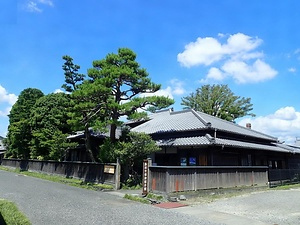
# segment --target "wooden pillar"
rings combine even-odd
[[[143,185],[142,195],[147,195],[149,193],[150,187],[150,180],[151,178],[150,171],[149,167],[152,166],[152,159],[150,158],[143,160],[143,172],[142,187]]]
[[[120,189],[120,183],[121,171],[121,167],[120,160],[118,157],[117,160],[115,172],[115,189],[118,190]]]

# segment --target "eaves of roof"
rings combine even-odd
[[[172,147],[193,147],[191,146],[198,147],[215,146],[232,147],[246,149],[251,149],[267,151],[271,151],[289,153],[296,153],[300,154],[300,150],[297,151],[297,149],[289,147],[283,144],[279,145],[278,146],[276,142],[272,145],[266,145],[254,143],[238,141],[226,139],[216,138],[211,137],[208,133],[204,136],[192,137],[178,138],[163,140],[158,140],[157,143],[159,146]]]

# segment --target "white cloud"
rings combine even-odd
[[[288,69],[289,72],[294,73],[297,71],[296,68],[292,67]]]
[[[227,74],[230,76],[232,76],[234,80],[238,83],[250,83],[258,82],[270,79],[277,75],[277,71],[273,69],[267,64],[259,59],[257,59],[252,65],[247,63],[243,61],[228,61],[222,66],[222,70]]]
[[[2,110],[0,110],[0,117],[6,117],[9,113],[11,109],[11,107],[7,107]]]
[[[168,97],[172,99],[174,99],[172,93],[172,88],[170,87],[165,88],[167,89],[162,89],[157,91],[153,93],[144,93],[140,94],[140,97],[155,96],[163,96]]]
[[[38,7],[36,2],[30,1],[28,1],[26,5],[26,10],[30,12],[38,12],[38,13],[42,12],[42,9]]]
[[[213,67],[211,68],[210,68],[208,73],[205,79],[201,79],[200,82],[201,83],[209,83],[210,80],[219,81],[221,81],[225,79],[226,78],[226,74],[222,72],[219,68]]]
[[[4,87],[0,85],[0,103],[3,102],[5,102],[11,105],[12,105],[16,102],[18,97],[14,94],[9,94]]]
[[[209,37],[205,37],[207,38],[198,38],[196,42],[192,42],[185,46],[185,51],[183,52],[178,54],[177,58],[178,60],[183,66],[188,67],[199,65],[203,64],[207,66],[210,65],[215,62],[220,60],[224,54],[222,46],[216,39]]]
[[[63,93],[64,91],[60,89],[55,89],[53,93],[56,93],[54,94],[59,93]]]
[[[171,89],[171,93],[175,95],[181,95],[185,93],[186,92],[183,86],[184,86],[184,83],[181,81],[177,79],[172,79],[170,82],[170,83],[172,87],[170,87]]]
[[[0,84],[0,117],[4,117],[8,115],[10,111],[12,105],[16,102],[18,97],[14,94],[12,94],[8,93],[6,89],[2,86]]]
[[[40,13],[43,12],[43,6],[48,6],[53,7],[54,5],[53,1],[51,0],[28,0],[22,5],[22,9],[26,10],[24,11]]]
[[[278,109],[275,113],[266,116],[262,116],[254,118],[250,118],[242,119],[239,123],[239,125],[245,126],[246,123],[251,123],[253,129],[266,134],[279,138],[280,141],[284,141],[290,144],[294,144],[296,137],[300,137],[300,112],[298,112],[292,107],[288,106],[283,108]]]
[[[187,92],[186,91],[183,86],[184,86],[184,83],[181,81],[177,79],[173,79],[168,82],[171,84],[164,89],[161,89],[154,93],[143,93],[140,95],[141,97],[146,96],[163,96],[168,97],[172,99],[174,99],[174,95],[182,95]]]
[[[245,53],[246,54],[251,51],[257,48],[262,42],[262,40],[256,37],[256,38],[251,37],[241,33],[236,33],[238,34],[231,35],[227,40],[227,44],[223,45],[223,47],[225,50],[225,54]]]
[[[184,51],[178,54],[177,59],[183,67],[189,67],[201,65],[208,66],[212,66],[204,79],[201,79],[201,82],[207,82],[210,80],[220,81],[228,77],[232,77],[237,83],[260,82],[272,78],[277,75],[277,71],[261,59],[265,56],[262,52],[256,49],[261,45],[263,41],[256,37],[251,37],[241,33],[237,33],[228,37],[225,43],[221,43],[218,39],[211,37],[197,38],[196,42],[192,42],[186,45]],[[222,38],[226,35],[218,34],[218,37]]]
[[[39,3],[53,7],[54,5],[52,0],[40,0],[36,1],[39,2]]]

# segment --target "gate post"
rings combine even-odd
[[[142,195],[147,195],[149,191],[150,181],[150,172],[149,168],[152,164],[152,159],[148,158],[143,161],[143,175],[142,184],[143,188]]]
[[[119,190],[120,188],[120,184],[121,168],[120,160],[118,157],[117,160],[115,172],[115,190]]]

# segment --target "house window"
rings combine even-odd
[[[183,166],[187,166],[187,158],[185,157],[181,157],[180,160],[180,165]]]
[[[189,165],[191,166],[195,166],[196,164],[196,157],[190,157],[189,160]]]

